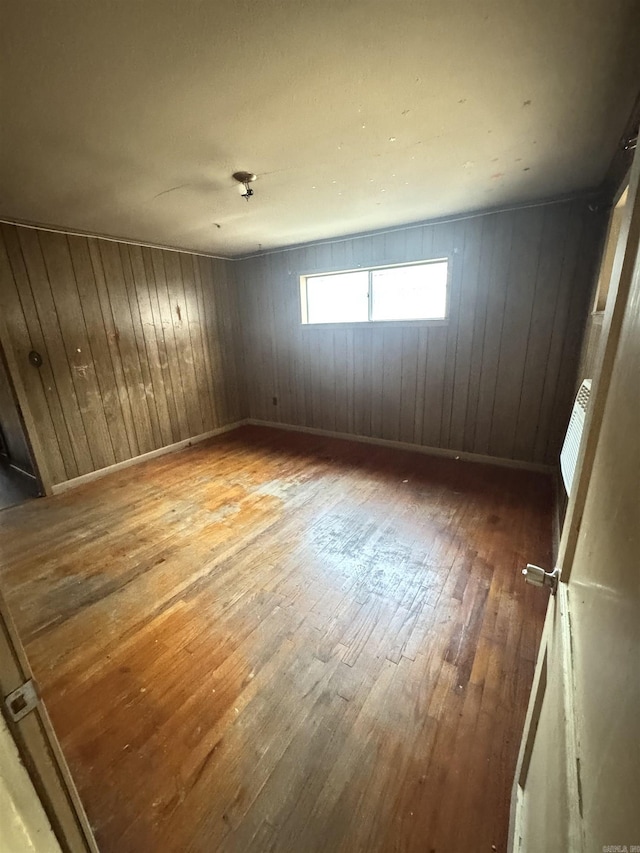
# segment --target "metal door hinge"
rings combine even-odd
[[[540,567],[531,564],[527,564],[526,568],[522,570],[525,581],[530,584],[540,587],[546,587],[550,589],[552,594],[555,595],[557,591],[561,570],[557,567],[551,572],[547,572]]]
[[[18,688],[5,697],[5,706],[8,712],[10,719],[14,722],[18,722],[37,707],[40,701],[36,685],[34,681],[30,679]]]

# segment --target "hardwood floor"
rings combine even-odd
[[[411,851],[447,853],[505,850],[510,790],[546,603],[546,593],[523,584],[519,569],[528,561],[551,565],[551,486],[545,476],[265,428],[247,427],[204,444],[133,467],[61,495],[1,512],[2,583],[103,853],[186,851],[294,851]]]

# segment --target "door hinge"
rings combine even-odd
[[[551,572],[547,572],[540,567],[531,564],[527,564],[526,568],[522,570],[525,581],[530,584],[540,587],[546,587],[550,589],[552,594],[555,595],[557,591],[561,570],[557,567]]]
[[[32,678],[5,697],[5,705],[10,719],[14,722],[18,722],[37,707],[40,701],[36,684]]]

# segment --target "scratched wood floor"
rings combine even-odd
[[[545,592],[525,586],[518,571],[527,560],[550,565],[551,489],[545,476],[256,427],[248,427],[180,453],[136,466],[64,494],[0,512],[2,583],[103,853],[161,853],[165,851],[286,851],[290,853],[381,851],[463,853],[506,849],[509,795],[546,602]]]

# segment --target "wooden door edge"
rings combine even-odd
[[[519,848],[516,844],[525,806],[524,786],[543,703],[546,684],[548,637],[553,631],[556,615],[561,621],[561,649],[554,650],[561,655],[563,711],[563,719],[557,722],[565,727],[566,761],[566,775],[568,787],[570,846],[571,853],[587,853],[582,828],[582,795],[580,777],[579,737],[576,723],[574,682],[573,645],[571,638],[571,621],[569,603],[569,592],[566,582],[561,582],[558,587],[557,596],[550,598],[548,607],[530,695],[511,794],[510,814],[507,849],[508,853],[519,853]]]
[[[41,699],[35,709],[18,721],[12,720],[5,706],[5,697],[28,681],[33,679],[33,674],[4,599],[0,591],[0,698],[2,702],[2,713],[55,835],[64,853],[98,853],[98,848],[88,819],[59,744],[46,708]]]
[[[542,702],[546,688],[546,680],[543,676],[547,659],[548,636],[553,619],[552,613],[555,605],[554,599],[550,598],[548,605],[529,698],[512,787],[507,849],[508,853],[517,853],[515,842],[522,815],[522,806],[521,793],[528,764],[527,754],[530,756],[542,706]]]

